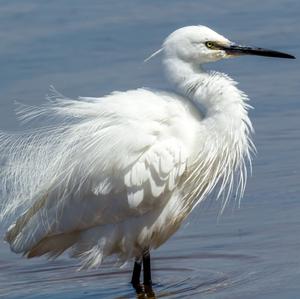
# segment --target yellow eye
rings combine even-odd
[[[206,47],[209,48],[213,48],[214,47],[213,43],[208,41],[208,42],[205,43]]]

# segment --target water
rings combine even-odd
[[[165,36],[176,28],[191,24],[205,24],[236,41],[286,51],[300,57],[299,27],[300,23],[299,15],[300,5],[297,0],[281,1],[172,1],[32,1],[2,1],[0,3],[0,66],[0,128],[8,130],[20,129],[14,117],[13,100],[19,100],[28,104],[41,104],[50,83],[67,96],[100,96],[112,90],[122,90],[144,86],[167,88],[159,67],[159,58],[147,64],[142,63],[143,59],[157,49]],[[299,182],[300,142],[299,59],[294,61],[246,57],[218,63],[212,67],[230,74],[240,82],[240,88],[250,95],[255,110],[250,113],[256,130],[255,141],[259,152],[254,160],[253,175],[249,180],[245,196],[240,209],[230,206],[222,217],[217,218],[218,204],[211,202],[197,208],[178,233],[153,254],[153,272],[154,288],[157,298],[279,298],[299,298],[300,284],[300,221]],[[64,256],[56,261],[48,261],[44,259],[26,260],[11,253],[5,243],[0,244],[0,297],[7,298],[102,298],[136,298],[135,293],[128,282],[132,264],[120,269],[109,261],[98,271],[77,272],[78,263]]]

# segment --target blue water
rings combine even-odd
[[[143,64],[144,59],[158,48],[166,35],[181,26],[195,24],[206,24],[234,41],[285,51],[300,57],[299,19],[300,5],[297,0],[275,1],[218,1],[214,0],[194,1],[148,1],[144,0],[120,1],[37,1],[17,1],[1,0],[0,5],[0,128],[7,130],[21,129],[14,116],[14,99],[29,104],[41,104],[49,86],[53,85],[61,92],[69,96],[101,96],[113,90],[123,90],[144,86],[160,88],[168,88],[161,71],[159,58]],[[240,88],[248,94],[255,109],[249,112],[256,131],[255,140],[258,152],[253,165],[253,175],[249,180],[245,196],[239,209],[233,205],[229,206],[222,217],[218,217],[219,203],[210,202],[198,207],[178,233],[159,249],[153,252],[153,272],[154,288],[157,298],[273,298],[299,298],[300,286],[300,171],[300,137],[299,60],[284,60],[255,57],[244,57],[216,63],[211,67],[229,74],[240,82]],[[135,298],[136,296],[129,283],[132,264],[120,269],[109,261],[98,271],[77,272],[78,263],[64,256],[54,262],[43,259],[27,260],[10,252],[8,247],[3,241],[0,245],[0,297],[7,298],[90,298]]]

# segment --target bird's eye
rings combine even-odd
[[[206,47],[209,48],[213,48],[214,46],[215,45],[211,42],[209,41],[205,43]]]

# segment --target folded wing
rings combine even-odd
[[[17,196],[11,202],[11,207],[18,209],[22,206],[26,210],[9,229],[6,237],[14,251],[38,255],[46,253],[59,254],[78,241],[81,232],[95,226],[121,222],[131,217],[138,217],[164,205],[178,184],[187,167],[188,154],[176,128],[181,125],[177,116],[172,110],[172,105],[179,105],[177,102],[171,103],[165,94],[160,96],[146,89],[123,93],[116,93],[106,98],[98,99],[90,98],[79,101],[64,99],[53,101],[49,107],[37,110],[27,109],[26,113],[31,119],[46,113],[63,118],[59,125],[33,132],[26,136],[2,136],[7,149],[11,149],[13,154],[7,155],[6,174],[6,183],[13,187],[10,196]],[[27,194],[27,201],[22,198],[22,193]],[[13,179],[18,185],[12,184]],[[28,191],[28,185],[33,189]],[[178,106],[174,110],[178,111]]]

